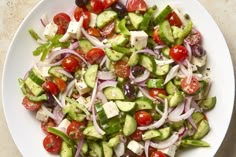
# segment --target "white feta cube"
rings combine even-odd
[[[133,140],[131,141],[130,141],[127,147],[129,149],[133,152],[138,155],[142,155],[142,154],[144,150],[144,146],[134,140]]]
[[[77,22],[78,21],[72,21],[70,22],[66,33],[69,33],[71,37],[73,37],[79,39],[81,35],[81,30],[83,22],[83,18],[79,18],[81,19]]]
[[[104,111],[107,117],[107,118],[111,118],[116,116],[119,115],[119,110],[116,104],[117,103],[112,102],[114,101],[110,101],[106,103],[103,105],[103,107]]]
[[[177,146],[175,145],[172,146],[166,149],[162,150],[159,150],[170,157],[175,157],[176,149],[177,151]]]
[[[67,130],[68,126],[72,123],[66,118],[62,121],[61,122],[58,126],[57,128],[63,131],[66,130]]]
[[[43,106],[37,111],[36,115],[36,119],[43,122],[47,122],[49,117],[49,113],[48,115],[49,111],[51,113],[52,110]]]
[[[90,92],[91,88],[88,87],[86,83],[82,80],[78,80],[80,81],[76,81],[75,86],[78,91],[80,95],[82,95],[86,93]]]
[[[61,42],[67,42],[70,38],[71,37],[70,33],[66,32],[59,40]]]
[[[93,13],[91,13],[90,16],[90,21],[89,26],[91,27],[95,27],[96,25],[96,23],[97,15]]]
[[[130,35],[130,40],[131,46],[136,47],[134,48],[141,49],[146,48],[147,44],[148,36],[148,34],[143,31],[130,31],[131,37]]]
[[[45,38],[50,39],[56,35],[58,28],[58,26],[57,25],[53,23],[50,23],[46,25],[45,29],[43,34]]]

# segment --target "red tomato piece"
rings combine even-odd
[[[155,42],[160,45],[164,45],[164,43],[161,39],[158,33],[158,28],[156,28],[153,32],[152,37]]]
[[[104,9],[103,3],[99,0],[90,0],[90,4],[92,11],[96,14],[97,14],[101,13]]]
[[[88,34],[89,34],[96,37],[100,37],[101,36],[100,32],[97,28],[93,28],[91,27],[87,29]]]
[[[151,155],[151,157],[166,157],[166,155],[160,151],[154,151]]]
[[[62,27],[64,26],[58,26],[58,29],[56,34],[64,35],[66,33],[66,29],[64,28]]]
[[[63,93],[65,90],[67,85],[65,81],[60,78],[55,78],[54,81],[61,93]]]
[[[59,13],[55,15],[53,19],[54,23],[60,27],[62,27],[60,29],[64,28],[62,29],[67,30],[70,20],[71,22],[70,16],[65,13]]]
[[[171,26],[175,26],[180,27],[182,26],[182,22],[181,21],[177,14],[173,11],[173,12],[170,13],[167,17],[168,20]]]
[[[133,12],[138,11],[145,12],[147,9],[147,5],[145,1],[143,0],[127,0],[126,7],[128,12]]]
[[[92,48],[92,49],[88,51],[85,57],[85,58],[88,62],[92,64],[97,63],[99,63],[101,60],[105,55],[104,51],[102,49],[98,48]]]
[[[57,125],[53,119],[49,118],[47,122],[43,122],[42,120],[41,125],[41,127],[44,132],[44,133],[48,134],[49,132],[48,131],[48,127],[56,127]]]
[[[86,126],[86,124],[84,122],[72,121],[68,127],[67,130],[67,134],[70,138],[74,139],[78,139],[77,140],[83,137],[83,135],[82,131]]]
[[[113,35],[115,28],[115,22],[111,22],[111,23],[102,28],[102,31],[101,29],[100,34],[104,37],[109,37]]]
[[[105,9],[109,7],[113,4],[119,0],[104,0],[103,3],[103,5]]]
[[[62,62],[62,66],[66,71],[71,72],[75,72],[78,68],[79,67],[79,63],[77,59],[71,55],[69,56],[64,58]]]
[[[135,113],[135,118],[137,122],[138,125],[141,126],[145,126],[149,125],[153,122],[153,118],[152,118],[151,114],[145,111],[139,111]]]
[[[46,81],[42,84],[42,88],[47,91],[56,96],[56,94],[57,96],[59,91],[57,85],[51,81]]]
[[[170,56],[174,61],[179,62],[184,61],[188,56],[188,52],[186,48],[184,46],[180,45],[175,45],[177,46],[173,46],[170,50]]]
[[[74,19],[75,17],[76,21],[79,21],[82,16],[83,16],[83,26],[84,28],[88,28],[90,21],[90,12],[86,9],[82,9],[84,8],[77,7],[74,12]]]
[[[187,77],[185,77],[181,82],[181,86],[182,90],[188,94],[195,94],[198,90],[200,86],[198,79],[196,77],[192,77],[192,79],[188,85],[187,81]]]
[[[131,136],[132,139],[137,141],[141,141],[142,140],[142,136],[144,132],[145,131],[139,130],[137,129]]]
[[[196,31],[192,32],[189,36],[188,34],[188,37],[185,39],[188,44],[192,46],[195,45],[199,44],[200,42],[201,44],[202,37],[200,33],[201,32],[194,30]]]
[[[53,134],[49,134],[44,138],[43,143],[43,145],[46,151],[48,151],[50,153],[54,154],[58,154],[60,152],[62,144],[62,139],[59,137]]]
[[[115,74],[120,77],[123,78],[128,78],[130,74],[130,67],[128,66],[126,61],[122,60],[121,60],[117,62],[116,62],[114,66],[115,68]]]
[[[167,95],[166,90],[164,89],[152,88],[154,89],[149,90],[149,95],[153,97],[153,98],[158,97],[159,97],[159,94]]]
[[[25,96],[23,99],[22,103],[25,108],[30,111],[36,111],[41,107],[42,103],[43,102],[34,102],[30,100]]]

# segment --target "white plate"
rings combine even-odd
[[[5,63],[2,82],[4,110],[10,132],[17,146],[24,157],[46,157],[50,156],[44,149],[42,146],[42,141],[45,135],[41,130],[39,122],[35,119],[33,114],[24,109],[21,104],[22,98],[22,94],[19,87],[17,79],[24,76],[25,74],[33,64],[33,59],[32,52],[37,46],[28,33],[28,28],[33,28],[38,31],[42,31],[43,29],[39,20],[43,14],[52,15],[52,17],[55,13],[64,11],[69,13],[73,8],[74,4],[74,0],[44,0],[37,5],[24,20],[19,28],[9,49]],[[204,8],[195,0],[183,0],[179,1],[175,0],[147,0],[148,4],[159,4],[163,5],[172,2],[179,6],[190,15],[194,23],[203,35],[204,45],[209,57],[209,66],[211,69],[211,76],[213,80],[213,85],[211,91],[211,95],[217,95],[217,104],[215,109],[208,113],[209,120],[211,127],[211,131],[204,140],[205,140],[211,144],[211,148],[201,148],[179,153],[179,156],[184,157],[198,157],[204,154],[205,157],[213,157],[223,140],[229,125],[233,108],[234,100],[234,94],[235,90],[233,68],[229,51],[223,36],[216,24]]]

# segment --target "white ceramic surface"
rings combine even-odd
[[[45,136],[40,127],[40,123],[34,118],[34,114],[30,113],[23,108],[21,104],[22,99],[22,95],[18,85],[17,79],[24,76],[32,65],[34,59],[32,55],[32,50],[34,50],[37,45],[28,34],[28,29],[33,28],[41,33],[43,29],[39,21],[40,17],[44,14],[52,15],[58,12],[64,11],[69,13],[74,5],[74,0],[62,0],[52,1],[44,0],[35,7],[24,20],[17,32],[13,40],[8,52],[4,67],[2,84],[4,111],[7,121],[9,129],[14,140],[20,151],[24,157],[44,157],[51,156],[42,148],[42,140]],[[211,145],[211,148],[195,149],[178,154],[182,157],[197,157],[204,154],[205,157],[210,157],[214,156],[224,137],[228,127],[230,120],[234,102],[234,94],[235,90],[233,68],[228,48],[222,35],[216,24],[210,16],[196,0],[183,0],[179,1],[169,0],[145,0],[150,4],[156,4],[162,6],[168,3],[169,4],[174,1],[174,4],[177,5],[190,15],[194,23],[203,35],[205,50],[206,48],[209,58],[209,66],[211,69],[211,76],[213,80],[213,85],[211,91],[211,95],[217,95],[217,105],[215,109],[208,113],[209,120],[211,127],[211,131],[204,140],[208,141]]]

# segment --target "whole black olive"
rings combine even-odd
[[[57,103],[53,97],[51,93],[46,93],[46,94],[48,98],[48,100],[43,103],[44,106],[50,108],[54,108],[57,104]]]
[[[192,48],[192,52],[193,56],[197,57],[201,57],[205,55],[206,53],[206,52],[201,45],[197,44],[198,45],[193,45]]]
[[[127,11],[125,6],[120,2],[116,2],[118,3],[115,3],[111,6],[112,10],[116,11],[118,13],[118,17],[121,18],[123,18],[126,14],[127,16]]]
[[[137,92],[135,88],[135,85],[134,85],[129,82],[125,82],[123,86],[124,93],[127,98],[131,100],[134,100],[136,98],[137,94]]]
[[[137,77],[143,74],[145,70],[145,68],[139,65],[132,67],[131,71],[133,76],[136,77]]]
[[[88,2],[90,0],[75,0],[75,4],[79,7],[81,7],[85,6]]]

